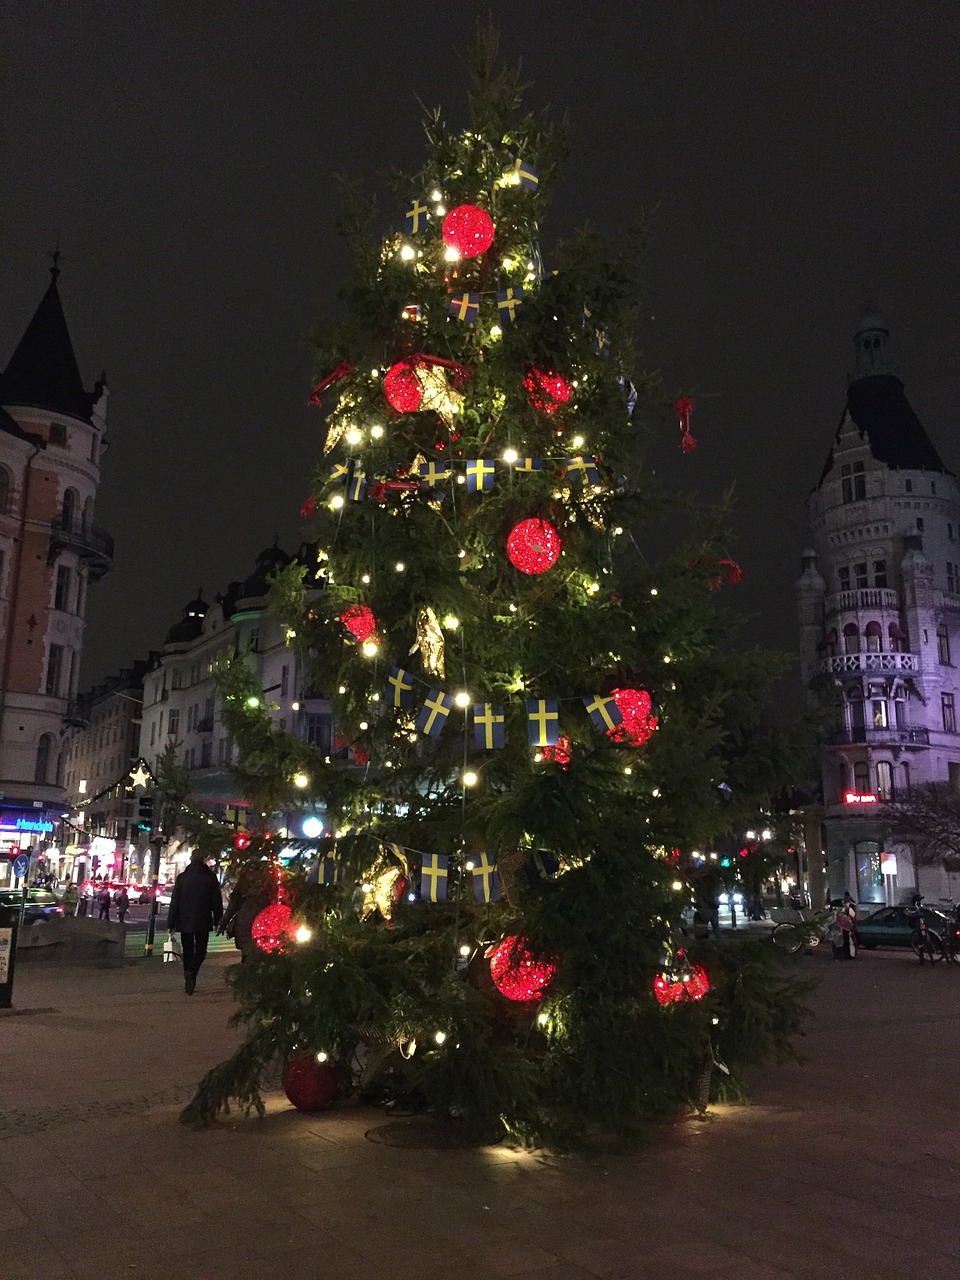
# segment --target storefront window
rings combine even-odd
[[[862,903],[885,903],[885,897],[880,862],[880,847],[878,843],[864,840],[855,846],[855,858],[858,901]]]

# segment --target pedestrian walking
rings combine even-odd
[[[111,900],[109,888],[105,885],[98,891],[97,898],[99,906],[99,919],[110,921],[110,912]]]
[[[719,914],[719,900],[721,883],[718,875],[711,870],[702,872],[695,886],[695,936],[707,937],[711,927],[715,938],[720,938]],[[696,931],[697,917],[699,917],[700,931]]]
[[[68,880],[65,886],[61,899],[61,903],[65,916],[72,916],[77,914],[79,900],[80,900],[79,890],[77,886],[72,880]]]
[[[255,867],[246,867],[241,872],[228,898],[227,907],[218,927],[217,932],[233,938],[236,948],[241,952],[241,959],[245,960],[253,947],[252,924],[259,912],[271,902],[271,896],[268,886],[264,883],[262,874]]]
[[[844,892],[843,899],[835,902],[837,909],[837,916],[830,935],[834,959],[842,960],[855,958],[857,951],[857,934],[856,930],[857,906],[849,892]]]
[[[117,916],[118,920],[122,925],[125,921],[125,916],[129,908],[129,896],[126,891],[125,887],[121,886],[114,895],[114,901],[117,911]]]
[[[207,865],[201,851],[194,849],[188,867],[176,877],[169,906],[167,927],[171,936],[176,932],[180,932],[185,976],[184,990],[188,994],[193,994],[199,970],[205,958],[211,930],[218,925],[223,914],[223,906],[221,886],[214,871]]]

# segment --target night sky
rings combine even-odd
[[[960,8],[937,0],[892,3],[670,0],[543,4],[323,3],[304,0],[69,0],[20,0],[0,11],[0,362],[6,363],[48,283],[48,253],[59,236],[63,257],[60,292],[86,386],[107,369],[109,441],[95,520],[116,537],[115,570],[90,592],[84,673],[87,683],[158,647],[199,584],[207,598],[252,570],[254,556],[277,535],[291,551],[302,537],[298,512],[320,444],[320,418],[305,405],[313,369],[303,334],[343,283],[347,257],[335,233],[337,171],[377,181],[393,166],[416,169],[423,158],[417,98],[443,105],[448,126],[465,125],[464,59],[478,13],[494,13],[507,52],[522,56],[534,107],[548,103],[571,116],[574,154],[540,231],[548,267],[550,243],[588,218],[613,238],[642,205],[660,205],[639,339],[648,368],[661,369],[667,394],[692,393],[697,452],[681,455],[676,429],[665,430],[651,461],[663,480],[714,496],[736,481],[735,554],[747,576],[729,594],[750,618],[746,639],[795,649],[793,584],[807,537],[805,507],[842,412],[855,322],[869,302],[886,318],[908,397],[951,470],[960,470],[955,424],[960,375],[958,156]]]

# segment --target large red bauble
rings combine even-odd
[[[331,1062],[318,1062],[314,1054],[302,1053],[290,1057],[283,1074],[283,1089],[289,1101],[299,1110],[309,1112],[325,1109],[333,1103],[339,1088],[338,1072]]]
[[[684,991],[684,983],[677,981],[673,981],[664,974],[659,974],[654,981],[654,995],[660,1005],[665,1006],[675,1002],[679,1002],[683,997]]]
[[[452,209],[445,217],[442,226],[442,236],[445,243],[456,250],[464,259],[478,256],[485,252],[493,242],[495,229],[493,222],[488,214],[477,206],[465,204]]]
[[[490,956],[490,973],[497,990],[508,999],[519,1002],[526,1002],[539,999],[556,974],[557,964],[548,958],[536,955],[527,948],[525,938],[509,935],[497,945]]]
[[[251,931],[252,939],[261,950],[269,954],[283,950],[291,936],[291,908],[281,902],[262,909],[253,920]]]
[[[572,756],[572,741],[566,733],[560,733],[556,745],[545,745],[539,748],[543,759],[558,763],[562,770],[566,770]]]
[[[547,370],[541,370],[531,366],[523,380],[523,384],[531,404],[539,410],[552,415],[560,405],[569,401],[572,393],[571,384],[560,374]]]
[[[554,565],[559,556],[562,544],[558,531],[548,522],[538,518],[530,518],[519,523],[511,530],[506,543],[507,555],[513,565],[523,573],[533,575],[543,573]]]
[[[384,394],[390,405],[399,413],[415,412],[419,408],[423,395],[423,389],[413,364],[408,361],[398,361],[388,370],[384,378]]]
[[[612,696],[623,718],[621,724],[606,732],[615,741],[628,743],[634,746],[640,746],[647,742],[657,727],[657,719],[652,714],[652,701],[648,692],[641,689],[613,689]]]
[[[375,634],[377,623],[373,612],[368,606],[359,604],[348,607],[339,617],[342,624],[355,638],[360,644]]]

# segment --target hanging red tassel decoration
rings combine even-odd
[[[697,442],[690,432],[690,419],[695,407],[693,401],[688,397],[680,397],[675,401],[674,409],[678,416],[681,435],[681,448],[686,453],[692,452],[696,448]]]
[[[344,360],[339,363],[334,370],[315,386],[307,401],[307,405],[319,405],[323,394],[329,387],[352,371],[353,367],[348,361]]]

